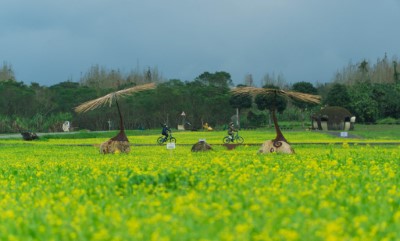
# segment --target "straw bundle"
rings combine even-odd
[[[110,107],[114,100],[118,98],[123,97],[142,91],[153,89],[155,89],[156,85],[155,83],[148,83],[150,84],[146,84],[129,88],[115,92],[113,92],[97,99],[85,102],[78,106],[73,109],[78,113],[86,112],[90,110],[93,110],[99,107],[107,105],[107,103]]]

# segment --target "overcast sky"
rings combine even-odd
[[[315,82],[330,82],[336,71],[348,65],[349,61],[356,63],[364,59],[374,63],[386,53],[389,58],[400,56],[400,0],[210,0],[51,0],[2,0],[0,7],[0,61],[5,62],[12,66],[17,80],[28,84],[35,82],[48,86],[68,80],[79,81],[81,74],[87,72],[91,66],[99,65],[108,69],[118,69],[127,74],[132,70],[157,67],[164,78],[171,79],[192,80],[204,72],[226,71],[231,74],[235,84],[242,83],[246,74],[252,74],[255,84],[259,83],[265,74],[282,74],[289,83],[302,81]]]

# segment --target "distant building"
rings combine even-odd
[[[356,117],[351,114],[348,110],[342,107],[334,106],[326,107],[322,109],[311,117],[312,121],[312,128],[319,130],[344,130],[346,131],[354,129],[354,126]]]

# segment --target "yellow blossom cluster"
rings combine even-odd
[[[242,146],[232,150],[226,150],[222,147],[214,147],[213,151],[202,153],[192,153],[189,146],[178,146],[173,150],[168,150],[163,146],[147,146],[133,147],[130,154],[100,155],[96,146],[74,146],[47,144],[43,142],[39,145],[0,145],[0,240],[361,240],[400,240],[400,150],[399,146],[329,145],[297,145],[295,155],[257,155],[258,146]]]

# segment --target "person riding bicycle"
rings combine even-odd
[[[228,134],[231,140],[233,141],[234,137],[234,132],[238,132],[237,131],[234,127],[234,123],[232,122],[230,122],[229,125],[228,130]]]
[[[162,127],[162,133],[161,133],[164,137],[165,135],[164,140],[168,140],[167,139],[169,136],[169,132],[171,131],[166,124],[164,124],[162,125],[163,129]]]

